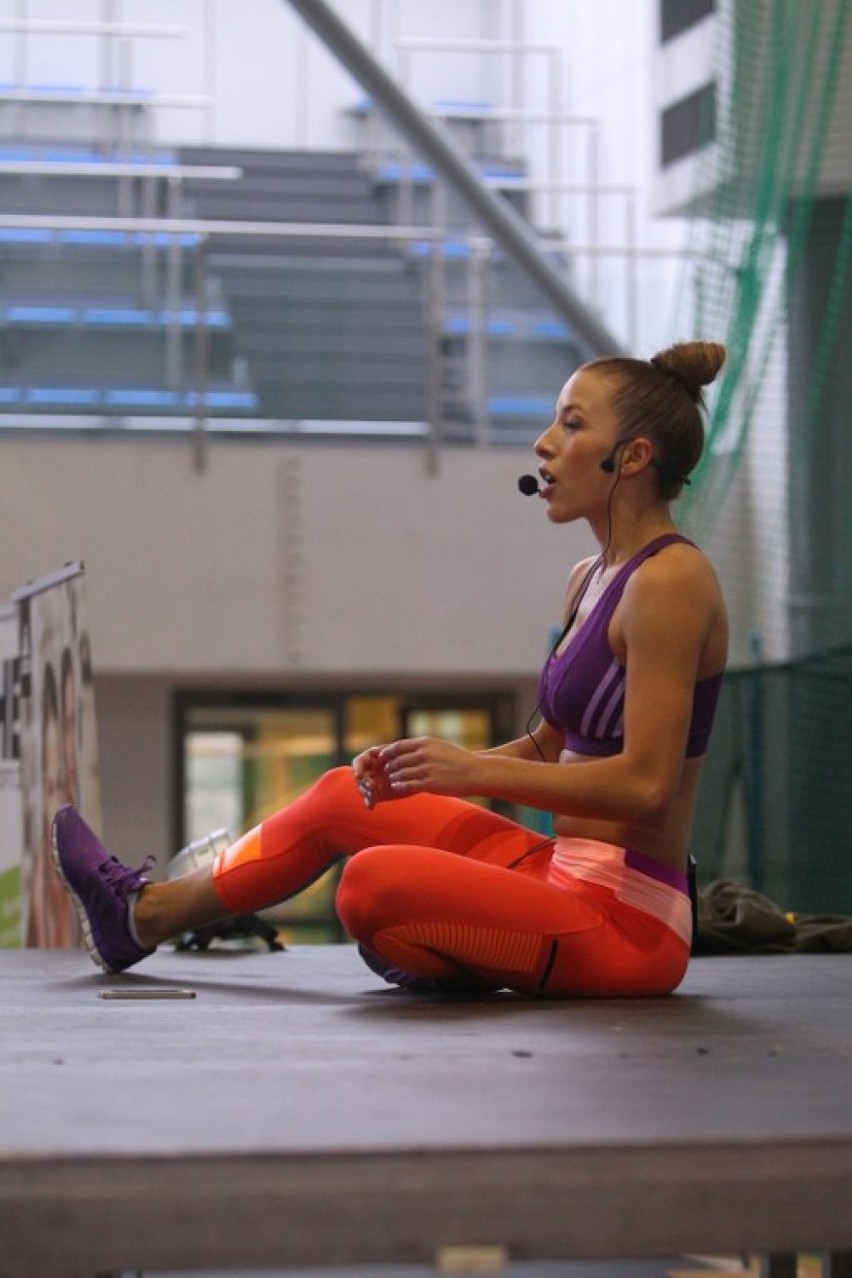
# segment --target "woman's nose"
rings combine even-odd
[[[534,452],[540,457],[545,457],[551,454],[553,450],[552,435],[553,429],[552,424],[539,436],[534,445]]]

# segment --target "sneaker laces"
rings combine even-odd
[[[138,868],[127,867],[118,860],[115,856],[111,856],[98,866],[98,873],[102,880],[103,886],[108,888],[120,899],[124,899],[131,893],[137,891],[147,880],[143,877],[156,864],[156,857],[151,853]]]

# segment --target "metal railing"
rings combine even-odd
[[[505,154],[526,154],[526,127],[535,124],[545,126],[551,179],[558,185],[564,180],[564,155],[560,135],[563,127],[576,125],[596,130],[597,120],[565,114],[561,109],[559,67],[561,51],[554,46],[528,43],[522,39],[510,40],[475,40],[420,38],[399,38],[394,43],[401,83],[410,91],[413,87],[414,55],[420,53],[467,53],[480,56],[508,58],[510,68],[511,100],[507,106],[487,104],[433,104],[425,108],[427,114],[437,118],[513,124],[521,127],[504,131],[503,143]],[[531,58],[545,58],[547,110],[532,110],[527,106],[526,65]],[[557,225],[557,209],[552,205],[553,224]]]
[[[123,21],[113,15],[119,11],[115,0],[100,0],[101,19],[97,20],[70,20],[33,18],[29,16],[29,0],[18,0],[18,17],[0,19],[0,32],[14,36],[13,60],[15,84],[0,91],[0,103],[21,107],[44,105],[106,107],[107,132],[102,140],[119,147],[135,140],[130,116],[150,107],[197,110],[206,112],[208,135],[214,98],[212,94],[214,55],[210,37],[205,38],[202,73],[204,90],[199,94],[162,94],[134,89],[133,50],[135,41],[185,39],[189,33],[187,26]],[[98,83],[90,88],[32,84],[30,80],[30,41],[34,38],[51,36],[97,40]]]
[[[445,334],[446,289],[444,248],[447,233],[444,227],[432,225],[387,226],[158,217],[109,217],[0,214],[0,230],[44,233],[61,237],[64,233],[123,234],[135,238],[142,254],[144,281],[158,258],[165,258],[166,385],[179,385],[185,380],[181,336],[186,332],[181,287],[188,247],[191,243],[195,324],[191,382],[194,392],[194,452],[197,466],[205,465],[207,414],[206,390],[210,374],[210,329],[208,300],[210,288],[209,244],[212,237],[222,236],[287,243],[301,240],[370,241],[406,246],[421,243],[429,246],[426,284],[428,387],[428,417],[423,437],[428,467],[435,470],[444,434],[445,416],[443,339]],[[466,388],[472,423],[472,443],[485,448],[491,441],[486,363],[488,332],[487,275],[496,246],[491,238],[476,233],[461,237],[453,232],[453,242],[465,248],[468,310]],[[573,253],[606,256],[626,255],[633,263],[648,256],[681,256],[680,251],[637,246],[629,234],[627,244],[573,245]],[[629,301],[635,323],[636,294],[635,284]],[[627,278],[636,281],[632,271]]]
[[[421,151],[436,165],[440,175],[469,203],[484,226],[519,262],[531,279],[536,279],[556,309],[573,326],[591,354],[620,349],[621,344],[598,317],[604,310],[598,275],[599,213],[599,163],[598,120],[593,116],[573,114],[562,109],[558,49],[548,45],[534,45],[519,37],[506,41],[472,40],[393,40],[392,53],[400,67],[394,82],[366,49],[327,13],[319,14],[319,0],[301,0],[296,7],[373,96],[383,114],[368,100],[364,146],[375,170],[380,170],[388,155],[401,157],[399,215],[405,221],[413,208],[414,155]],[[545,180],[529,178],[526,188],[534,202],[541,202],[553,221],[552,229],[566,250],[572,248],[559,201],[573,187],[566,181],[565,142],[567,130],[581,128],[586,136],[585,178],[573,188],[583,192],[586,206],[586,235],[595,251],[589,255],[585,295],[581,299],[552,266],[531,229],[536,223],[536,213],[516,222],[512,208],[492,198],[492,187],[507,188],[505,177],[493,182],[473,180],[474,164],[448,143],[447,135],[434,127],[436,120],[470,121],[516,125],[522,134],[521,156],[533,153],[526,143],[530,128],[544,128],[548,170]],[[512,105],[418,102],[413,93],[413,52],[453,52],[512,58]],[[544,109],[526,102],[520,69],[531,56],[543,56],[548,60],[547,103]],[[515,26],[520,28],[520,5],[515,5]],[[480,198],[480,190],[492,200]]]
[[[166,311],[177,317],[180,298],[179,284],[187,236],[197,240],[194,250],[194,291],[196,306],[193,370],[195,405],[193,438],[195,467],[202,470],[206,464],[207,388],[209,373],[209,325],[207,321],[207,299],[209,283],[209,240],[215,236],[241,237],[250,240],[311,240],[374,241],[402,244],[427,241],[431,246],[427,287],[429,386],[429,417],[424,442],[428,470],[436,470],[442,437],[441,352],[443,308],[443,259],[440,233],[428,226],[386,226],[176,218],[59,216],[1,214],[0,230],[44,231],[49,233],[78,232],[122,233],[140,238],[141,247],[157,247],[166,253],[169,263]],[[170,379],[177,375],[181,327],[175,321],[168,329],[172,354],[168,358]]]
[[[120,161],[97,158],[89,160],[0,159],[0,177],[9,176],[113,180],[117,182],[117,215],[132,216],[134,191],[140,189],[139,214],[148,217],[156,216],[157,187],[165,184],[167,216],[177,217],[182,206],[184,182],[188,180],[219,181],[235,181],[242,177],[243,171],[239,166],[197,165],[150,161]]]

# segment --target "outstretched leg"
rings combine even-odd
[[[459,800],[427,795],[385,803],[366,810],[349,767],[330,770],[289,806],[251,830],[218,857],[214,865],[166,883],[149,883],[145,869],[134,871],[110,856],[72,807],[61,810],[54,823],[54,858],[60,875],[78,907],[91,955],[105,970],[120,971],[143,958],[161,942],[232,914],[252,913],[287,899],[305,888],[337,860],[378,844],[415,842],[483,860],[521,858],[540,841],[534,833],[480,807]]]

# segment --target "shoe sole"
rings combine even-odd
[[[93,962],[104,972],[108,974],[114,974],[119,970],[108,964],[100,953],[94,939],[87,912],[80,898],[74,890],[66,876],[61,863],[58,846],[56,826],[54,822],[51,829],[51,855],[57,874],[77,913],[81,927],[86,950]]]

